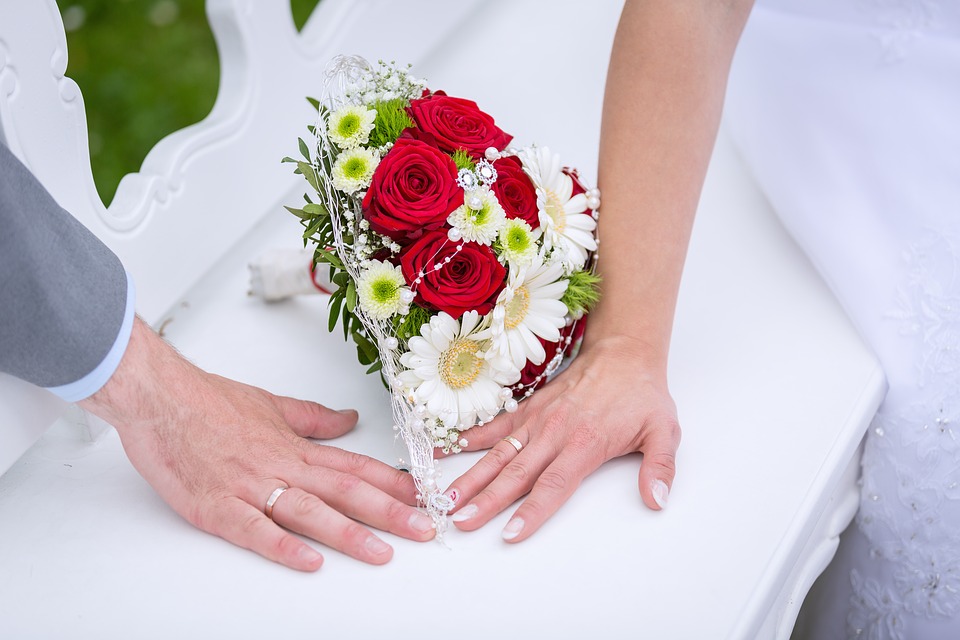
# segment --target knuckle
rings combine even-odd
[[[649,463],[655,470],[667,475],[672,478],[675,474],[676,470],[675,457],[674,453],[664,452],[651,457]]]
[[[343,549],[353,549],[359,552],[363,550],[365,542],[369,535],[368,531],[362,526],[354,522],[351,522],[343,527],[339,535]]]
[[[251,513],[251,514],[243,516],[238,524],[239,530],[244,537],[247,538],[256,534],[261,529],[263,522],[262,516],[258,513]]]
[[[562,430],[568,422],[569,414],[569,409],[562,403],[557,403],[546,417],[542,419],[542,428],[546,433]]]
[[[523,503],[521,507],[524,519],[529,522],[535,521],[539,522],[546,519],[549,514],[549,512],[542,502],[534,496],[529,496]]]
[[[395,523],[405,523],[408,517],[409,507],[395,500],[390,500],[384,510],[384,514],[388,522]]]
[[[502,450],[494,448],[489,450],[483,458],[484,464],[497,469],[502,468],[507,465],[510,459],[508,454]]]
[[[345,456],[345,470],[349,473],[355,475],[362,475],[369,467],[371,460],[369,457],[353,452],[344,452]]]
[[[299,519],[310,515],[314,513],[318,505],[315,496],[307,493],[298,494],[290,507],[293,517]]]
[[[522,464],[514,462],[504,467],[500,474],[500,476],[514,485],[524,486],[529,482],[530,474],[529,470]]]
[[[342,473],[337,475],[334,481],[334,487],[337,492],[347,494],[356,491],[360,486],[363,481],[356,475],[348,473]]]
[[[570,485],[570,480],[567,474],[557,470],[547,469],[541,475],[537,484],[542,488],[552,493],[565,493]],[[527,502],[531,502],[528,498]]]
[[[570,442],[574,446],[581,449],[590,449],[594,448],[601,442],[603,433],[601,430],[591,423],[581,423],[574,432]]]
[[[392,478],[392,484],[394,488],[393,494],[400,496],[407,500],[414,500],[416,496],[416,487],[413,478],[410,474],[397,471]]]

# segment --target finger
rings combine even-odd
[[[456,527],[466,531],[472,531],[482,526],[521,497],[529,492],[539,477],[550,465],[555,456],[554,452],[544,449],[537,451],[531,449],[525,451],[504,467],[499,474],[462,509],[452,517]]]
[[[521,451],[517,451],[516,447],[502,438],[490,448],[488,452],[467,471],[453,482],[444,494],[455,504],[454,509],[449,512],[454,514],[457,509],[472,500],[483,488],[487,486],[501,473],[503,469],[521,453],[523,447],[523,443],[527,438],[526,432],[518,432],[512,437],[521,443]]]
[[[462,435],[467,441],[467,446],[462,449],[469,452],[491,448],[504,437],[513,433],[522,424],[520,408],[518,411],[513,413],[502,412],[491,421],[484,425],[475,426],[466,431]]]
[[[316,403],[283,396],[274,396],[274,402],[286,422],[297,435],[304,437],[328,439],[342,435],[352,429],[357,423],[358,415],[356,411],[352,409],[337,411]]]
[[[309,465],[334,469],[358,477],[396,499],[408,505],[417,505],[417,490],[411,475],[364,455],[325,445],[312,445],[305,448],[304,460]]]
[[[526,498],[503,529],[502,536],[505,541],[512,543],[521,542],[535,533],[570,497],[586,477],[600,466],[602,460],[578,450],[566,449],[540,475]]]
[[[675,474],[675,459],[681,436],[679,424],[674,416],[664,416],[648,421],[649,430],[640,447],[643,457],[639,473],[638,484],[643,501],[650,509],[663,510],[667,505]]]
[[[293,484],[308,494],[317,498],[344,515],[382,530],[416,541],[425,541],[433,538],[436,533],[433,520],[413,507],[399,501],[355,475],[331,469],[314,467],[302,476],[295,478]]]
[[[361,561],[376,565],[384,564],[392,558],[393,552],[392,547],[361,525],[342,514],[315,495],[296,487],[291,487],[278,498],[273,507],[272,517],[276,524],[311,538]]]
[[[268,559],[291,568],[303,571],[316,571],[323,564],[323,556],[301,540],[285,531],[269,519],[260,510],[237,498],[221,503],[220,508],[212,512],[208,522],[197,524],[201,528],[221,537],[238,546],[251,550]]]

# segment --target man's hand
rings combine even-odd
[[[195,526],[292,568],[311,572],[322,565],[322,555],[286,530],[299,533],[370,564],[384,564],[392,558],[392,548],[357,521],[416,541],[430,540],[435,534],[431,518],[415,510],[415,488],[410,476],[370,458],[332,447],[315,444],[304,438],[331,438],[343,434],[357,423],[356,411],[334,411],[317,404],[287,398],[205,372],[186,361],[138,318],[121,364],[103,389],[79,405],[113,424],[133,465],[170,506]],[[277,488],[285,488],[273,505],[271,520],[264,513],[268,499]]]

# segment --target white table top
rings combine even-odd
[[[760,196],[738,181],[736,159],[722,140],[696,228],[678,314],[670,374],[685,434],[669,509],[658,515],[642,506],[635,488],[638,456],[623,458],[604,465],[535,537],[517,546],[505,545],[499,537],[506,513],[472,535],[450,530],[447,549],[435,543],[417,544],[387,536],[397,549],[393,562],[383,567],[367,567],[327,549],[325,566],[314,576],[292,572],[192,528],[167,508],[128,464],[113,431],[94,444],[84,443],[64,425],[52,430],[0,480],[0,636],[13,638],[254,637],[263,634],[294,637],[415,637],[430,621],[451,626],[448,632],[464,639],[550,633],[556,637],[736,637],[764,617],[763,598],[780,587],[815,512],[822,507],[824,487],[855,448],[882,387],[880,372],[823,286],[763,206]],[[393,462],[401,451],[393,445],[385,394],[374,377],[365,377],[350,347],[324,328],[325,300],[319,296],[268,306],[246,297],[244,261],[259,252],[242,247],[189,296],[166,329],[172,341],[200,365],[280,392],[361,409],[361,424],[337,443]],[[288,243],[291,227],[283,219],[265,228],[250,248]],[[452,481],[477,455],[465,454],[443,462],[445,478]],[[311,362],[338,362],[321,368]]]
[[[642,506],[636,489],[637,455],[606,463],[539,533],[521,545],[505,545],[498,536],[509,512],[469,535],[450,529],[447,549],[435,543],[417,544],[384,534],[397,551],[390,565],[370,568],[328,549],[324,567],[316,575],[293,572],[192,528],[164,505],[128,463],[112,430],[95,443],[83,442],[69,425],[60,423],[0,478],[0,638],[246,638],[251,637],[410,638],[441,634],[462,639],[499,637],[748,638],[765,618],[843,466],[857,446],[883,390],[882,374],[822,282],[786,235],[746,176],[727,140],[721,136],[706,186],[681,292],[671,363],[671,383],[685,433],[669,508],[657,514]],[[360,426],[335,443],[393,463],[402,452],[393,441],[385,392],[354,360],[354,348],[326,330],[325,297],[315,296],[269,306],[247,296],[245,264],[267,248],[298,245],[294,219],[277,212],[187,295],[165,330],[170,340],[202,367],[282,393],[361,410]],[[550,112],[531,111],[537,87],[522,88],[522,72],[498,86],[480,68],[472,78],[461,74],[471,41],[493,27],[480,20],[476,30],[421,73],[436,87],[476,99],[523,141],[547,142],[593,177],[603,75],[582,74],[590,99],[573,107],[586,128],[570,130],[568,106],[552,102]],[[593,33],[612,33],[617,15],[609,10],[579,17],[570,8],[544,17],[544,30],[565,20]],[[478,456],[466,453],[443,462],[444,480],[451,481]],[[585,69],[605,68],[604,51],[588,51],[575,61]],[[549,80],[566,72],[547,67],[532,52],[527,64]],[[530,12],[533,3],[502,4],[505,11]]]

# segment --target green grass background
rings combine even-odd
[[[122,175],[137,171],[149,150],[165,135],[201,120],[208,114],[215,101],[219,79],[219,63],[215,44],[205,13],[203,0],[58,0],[67,33],[69,59],[67,72],[81,87],[87,112],[93,172],[98,191],[105,203],[111,202]],[[301,28],[319,0],[290,0],[297,28]]]

